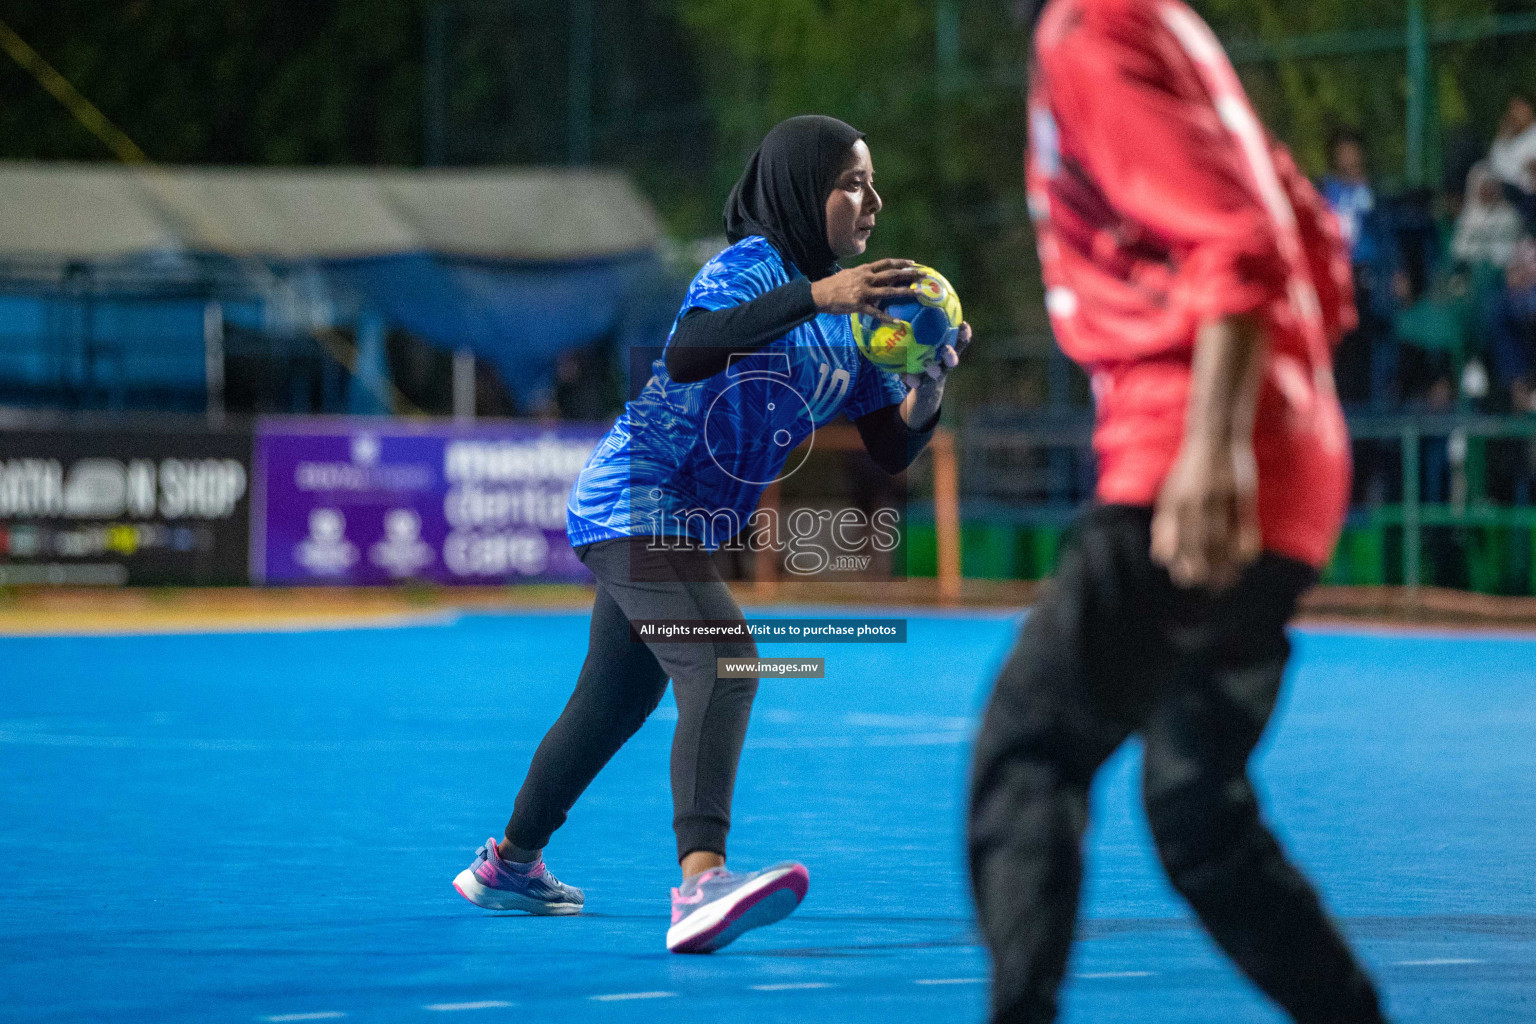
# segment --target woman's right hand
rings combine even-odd
[[[825,313],[858,313],[868,315],[887,323],[895,322],[881,307],[882,303],[910,295],[910,286],[922,277],[913,261],[902,259],[884,259],[847,269],[812,283],[812,294],[818,311]]]

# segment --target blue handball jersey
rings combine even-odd
[[[713,549],[745,527],[766,486],[799,468],[787,460],[802,441],[841,412],[853,419],[901,401],[906,389],[898,377],[873,365],[857,351],[846,315],[822,314],[748,355],[733,357],[725,370],[697,383],[679,384],[669,378],[663,357],[656,360],[645,388],[626,408],[589,458],[572,489],[567,511],[569,539],[573,546],[633,535],[686,535]],[[682,309],[718,310],[745,303],[800,276],[765,238],[750,236],[723,251],[700,270],[690,287]]]

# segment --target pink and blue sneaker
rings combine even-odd
[[[584,893],[579,889],[562,883],[549,871],[542,858],[523,868],[500,858],[497,841],[492,837],[478,850],[475,862],[454,879],[453,886],[465,899],[482,908],[496,910],[520,910],[537,915],[567,915],[580,913],[584,904]]]
[[[784,862],[756,872],[735,875],[722,867],[711,868],[687,879],[681,887],[672,889],[672,924],[667,933],[667,949],[675,953],[709,953],[726,946],[748,930],[772,924],[789,915],[802,901],[808,889],[808,870],[798,862]]]

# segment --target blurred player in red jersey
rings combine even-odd
[[[1304,877],[1287,860],[1262,818],[1246,766],[1275,706],[1290,648],[1284,627],[1335,543],[1345,513],[1350,472],[1346,430],[1331,378],[1331,346],[1355,322],[1347,255],[1335,222],[1285,150],[1266,135],[1213,32],[1180,0],[1050,0],[1036,24],[1031,76],[1028,187],[1054,330],[1061,347],[1090,373],[1096,402],[1097,507],[1083,518],[997,682],[977,742],[971,785],[969,854],[981,925],[993,957],[993,1022],[1053,1021],[1077,913],[1090,783],[1103,762],[1134,732],[1145,740],[1144,800],[1157,852],[1173,884],[1240,970],[1300,1023],[1352,1024],[1383,1021],[1377,995]]]

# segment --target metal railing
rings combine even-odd
[[[1349,419],[1352,440],[1394,443],[1399,447],[1401,466],[1401,504],[1395,509],[1390,505],[1359,509],[1378,526],[1400,526],[1403,532],[1402,571],[1405,587],[1419,587],[1423,574],[1422,557],[1424,530],[1428,527],[1508,527],[1536,529],[1536,508],[1529,505],[1496,505],[1483,493],[1473,493],[1451,486],[1447,501],[1430,503],[1423,500],[1421,486],[1424,476],[1424,442],[1444,438],[1451,450],[1446,471],[1452,476],[1465,471],[1467,446],[1473,441],[1528,440],[1536,437],[1536,417],[1449,413],[1408,415],[1359,415]]]
[[[1424,582],[1423,548],[1427,528],[1514,529],[1536,531],[1536,505],[1491,501],[1481,480],[1468,483],[1467,467],[1478,461],[1478,441],[1536,441],[1536,416],[1444,414],[1352,414],[1348,420],[1358,464],[1369,464],[1377,474],[1392,452],[1400,461],[1397,501],[1383,497],[1351,506],[1351,527],[1402,529],[1402,582],[1411,589]],[[1047,414],[979,409],[959,432],[962,509],[966,522],[1064,530],[1092,497],[1091,414],[1083,410]],[[1447,493],[1444,501],[1425,501],[1426,442],[1443,441],[1447,450],[1442,467]],[[1531,493],[1536,501],[1536,469],[1532,469]],[[1375,443],[1375,452],[1363,446]]]

